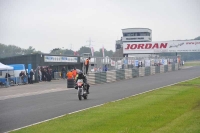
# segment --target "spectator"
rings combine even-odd
[[[62,78],[65,79],[66,73],[65,65],[62,69]]]
[[[39,77],[39,81],[42,81],[42,73],[40,68],[38,72]]]
[[[74,79],[76,77],[77,73],[77,71],[75,67],[72,71]]]
[[[67,77],[69,79],[73,79],[73,71],[72,73],[73,70],[69,71],[68,70]]]
[[[104,73],[105,72],[108,70],[106,64],[103,69]]]
[[[89,56],[89,58],[85,60],[85,65],[84,63],[85,67],[85,74],[88,75],[89,62],[90,58]]]
[[[33,69],[31,69],[30,74],[30,84],[33,84],[33,76],[34,74]]]
[[[22,83],[24,83],[25,74],[22,70],[20,74],[19,75],[21,84]]]
[[[11,77],[9,73],[6,73],[5,78],[10,78]]]

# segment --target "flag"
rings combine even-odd
[[[92,56],[94,56],[94,50],[92,46],[91,49]]]
[[[77,54],[77,51],[74,51],[74,56],[78,55]]]
[[[77,51],[74,51],[74,56],[79,56],[79,55]]]
[[[104,52],[104,47],[103,45],[102,50],[103,57],[105,57]]]

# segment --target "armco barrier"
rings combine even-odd
[[[178,64],[169,64],[169,65],[162,66],[164,65],[158,66],[144,67],[129,69],[125,69],[115,70],[104,72],[102,72],[90,73],[88,77],[87,75],[88,83],[91,84],[101,84],[103,83],[116,81],[126,79],[142,76],[146,76],[158,73],[163,73],[165,72],[178,70],[179,68]]]
[[[150,67],[151,71],[151,75],[155,74],[155,66],[152,66]]]

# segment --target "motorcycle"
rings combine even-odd
[[[82,100],[82,96],[84,99],[87,99],[88,95],[87,93],[87,89],[85,88],[87,88],[83,81],[83,79],[78,79],[77,83],[78,89],[77,93],[78,91],[78,96],[79,100]]]

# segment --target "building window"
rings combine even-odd
[[[148,32],[133,32],[131,33],[123,33],[123,35],[124,37],[129,36],[150,36],[152,34]]]
[[[2,76],[2,71],[0,71],[0,76]]]

